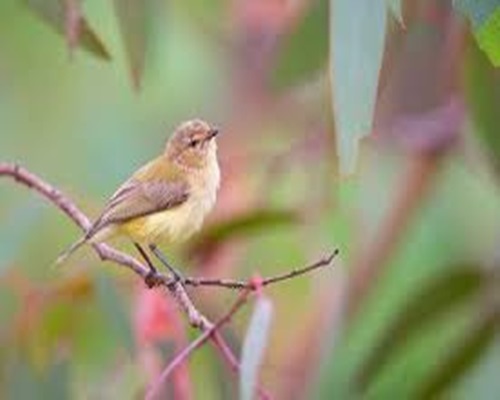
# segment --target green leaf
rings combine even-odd
[[[489,347],[495,340],[500,332],[500,314],[498,310],[494,310],[479,320],[475,318],[470,328],[464,335],[463,338],[454,345],[448,355],[443,358],[436,369],[430,374],[419,393],[418,398],[435,399],[440,398],[444,398],[445,392],[456,382],[460,380],[470,368],[472,368]]]
[[[328,57],[328,0],[315,0],[311,4],[302,19],[291,33],[284,37],[277,55],[276,64],[272,72],[271,80],[271,84],[279,89],[294,85],[312,77],[327,65]]]
[[[133,355],[135,346],[128,314],[125,310],[123,302],[115,288],[114,284],[109,278],[102,274],[99,274],[96,280],[96,289],[97,301],[106,317],[109,327],[114,333],[118,342],[119,342]]]
[[[456,267],[451,271],[447,271],[425,287],[403,307],[394,320],[388,325],[380,339],[359,369],[356,383],[361,390],[369,386],[378,373],[396,351],[408,342],[410,336],[416,335],[424,329],[426,325],[431,323],[454,307],[467,301],[478,294],[484,282],[480,269],[470,266]]]
[[[457,9],[461,13],[465,15],[471,22],[474,29],[477,29],[487,21],[489,17],[495,10],[500,4],[498,0],[453,0],[453,7]]]
[[[298,218],[294,212],[288,211],[262,209],[260,210],[253,210],[245,214],[233,218],[227,221],[223,221],[216,224],[207,229],[196,238],[189,247],[189,253],[199,252],[209,247],[214,246],[227,240],[233,238],[247,235],[274,227],[286,226],[297,222]]]
[[[495,67],[500,67],[500,7],[498,7],[490,17],[476,32],[476,39],[481,49],[489,56],[490,60]]]
[[[41,19],[55,30],[59,34],[64,35],[68,34],[66,18],[65,4],[63,0],[25,0],[27,7],[35,13]],[[81,48],[102,60],[110,60],[111,56],[101,40],[90,26],[84,17],[80,15],[79,26],[79,33],[78,44]]]
[[[147,0],[143,1],[133,0],[114,0],[114,6],[115,12],[120,28],[121,34],[128,60],[131,75],[133,83],[136,89],[140,89],[141,80],[144,68],[146,52],[147,36],[147,27],[149,14],[151,7],[155,0]]]
[[[258,372],[263,356],[267,344],[273,311],[272,303],[269,299],[263,296],[258,296],[245,338],[243,343],[241,361],[240,384],[239,388],[240,392],[239,400],[251,400],[255,398],[254,394],[258,381]]]
[[[379,74],[381,66],[384,46],[387,16],[387,8],[385,2],[369,0],[331,0],[330,5],[331,40],[330,41],[333,108],[336,125],[337,145],[341,174],[348,174],[354,171],[358,152],[359,140],[370,132],[372,126]]]
[[[497,173],[500,173],[500,136],[497,129],[500,125],[500,114],[498,111],[498,104],[500,104],[500,71],[496,70],[487,59],[485,55],[479,50],[475,44],[471,41],[467,54],[465,72],[466,76],[465,83],[465,91],[470,113],[476,133],[480,141],[483,145],[489,157],[494,164]]]
[[[500,66],[500,1],[496,0],[453,0],[454,7],[466,16],[471,22],[476,40],[479,46],[488,56],[492,64],[496,66]]]

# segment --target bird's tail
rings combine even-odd
[[[82,246],[87,243],[88,239],[89,239],[87,235],[85,235],[75,242],[66,250],[59,255],[54,264],[54,266],[60,266],[67,261],[68,258],[76,251]]]

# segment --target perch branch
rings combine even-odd
[[[250,282],[222,279],[186,278],[181,282],[158,272],[154,278],[162,286],[166,288],[186,315],[191,326],[204,332],[199,338],[184,350],[185,356],[205,342],[210,338],[223,357],[233,371],[238,372],[240,367],[239,361],[218,331],[219,326],[226,323],[240,306],[239,302],[243,303],[255,288]],[[89,229],[91,222],[83,212],[68,198],[59,190],[28,170],[15,163],[0,163],[0,177],[9,177],[28,188],[37,192],[63,212],[84,231]],[[185,285],[198,286],[216,286],[243,290],[235,307],[215,324],[208,320],[194,305],[185,289]],[[102,261],[111,261],[116,264],[123,266],[133,271],[145,281],[150,275],[150,268],[129,255],[119,251],[104,243],[91,244],[93,248]],[[328,257],[320,260],[312,265],[262,280],[263,286],[283,281],[307,273],[324,266],[330,265],[334,258],[338,253],[337,249]],[[260,399],[270,399],[269,395],[259,386],[258,392]]]
[[[328,266],[332,263],[333,259],[339,254],[339,250],[335,249],[330,255],[321,259],[310,265],[301,268],[293,269],[287,272],[263,279],[261,285],[266,286],[288,280],[311,272],[317,269]],[[252,283],[247,281],[234,280],[230,279],[208,278],[186,277],[183,281],[184,285],[197,286],[212,286],[233,289],[252,289]]]

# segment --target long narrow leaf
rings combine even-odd
[[[240,384],[240,400],[252,400],[257,386],[258,376],[258,372],[267,343],[269,331],[273,313],[273,309],[271,301],[265,297],[260,296],[257,300],[245,339],[243,344],[241,361]]]
[[[387,16],[387,7],[384,1],[378,0],[331,0],[330,5],[330,28],[331,76],[333,99],[333,107],[336,125],[337,142],[341,173],[348,174],[354,171],[358,152],[359,140],[370,132],[373,118],[379,74],[381,66],[384,47]]]
[[[494,310],[473,323],[470,328],[463,337],[440,362],[438,367],[432,372],[424,383],[419,392],[419,398],[434,399],[443,397],[448,389],[464,375],[477,361],[484,353],[497,337],[500,330],[500,313],[496,310]]]
[[[144,68],[146,50],[148,9],[151,5],[152,0],[141,1],[135,0],[114,0],[115,12],[119,23],[121,34],[128,60],[131,75],[134,86],[139,89]]]
[[[77,45],[86,51],[103,60],[110,60],[111,57],[107,49],[101,40],[89,25],[86,19],[81,15],[76,15],[68,13],[65,4],[71,4],[66,3],[61,0],[25,0],[27,7],[31,10],[41,19],[50,26],[58,33],[66,37],[69,44]],[[73,30],[76,26],[75,23],[67,20],[73,18],[78,19],[77,29]],[[72,36],[78,30],[78,40]]]
[[[407,342],[412,335],[417,335],[425,326],[438,318],[452,308],[476,296],[484,283],[484,279],[478,267],[458,267],[451,272],[447,272],[429,284],[418,294],[409,301],[396,316],[393,322],[389,324],[383,335],[372,352],[367,358],[359,370],[357,385],[362,389],[369,386],[381,369],[403,344]]]

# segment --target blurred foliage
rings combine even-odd
[[[273,311],[272,302],[260,293],[256,300],[253,312],[249,324],[247,332],[243,341],[241,355],[240,392],[239,398],[242,400],[251,400],[256,397],[256,389],[258,382],[258,374],[261,366],[264,353],[267,346]]]
[[[240,237],[245,237],[253,233],[267,230],[283,226],[288,226],[297,223],[297,216],[295,213],[283,210],[260,210],[256,209],[249,213],[236,216],[227,221],[222,221],[205,230],[191,241],[189,252],[194,254],[205,252],[211,248],[215,248],[228,241]]]
[[[181,250],[165,248],[177,265],[190,266],[195,273],[226,277],[266,276],[304,265],[339,246],[342,258],[333,267],[265,290],[273,302],[273,321],[265,341],[266,321],[249,323],[250,310],[243,311],[223,333],[238,354],[248,330],[258,343],[244,353],[252,376],[261,360],[257,351],[267,346],[258,376],[275,399],[325,398],[421,398],[494,399],[500,391],[499,277],[500,203],[498,179],[489,172],[499,170],[499,146],[498,3],[493,1],[369,1],[361,8],[354,1],[207,0],[130,2],[3,0],[0,4],[0,161],[18,161],[65,191],[89,216],[95,216],[108,194],[137,166],[160,152],[169,133],[179,121],[198,115],[219,125],[223,182],[216,208],[202,232]],[[0,177],[0,399],[138,398],[180,347],[198,335],[160,306],[151,305],[150,326],[141,326],[137,303],[145,286],[127,271],[99,261],[89,249],[62,271],[49,269],[58,253],[79,234],[70,221],[36,195]],[[238,381],[211,346],[194,353],[185,372],[169,384],[178,398],[229,399],[237,397]],[[353,144],[370,131],[374,114],[384,122],[371,138],[361,143],[358,173],[349,180],[337,179],[327,91],[331,85],[337,130],[334,137],[351,143],[337,149],[342,165],[355,164]],[[232,293],[209,288],[191,291],[196,304],[213,319],[224,313]],[[362,297],[352,287],[366,260],[375,272]],[[459,115],[468,123],[446,118],[438,112],[451,98],[465,101]],[[161,341],[144,342],[139,332],[156,329]],[[409,175],[413,164],[426,166],[427,174]],[[446,132],[453,140],[439,142],[436,132]],[[324,79],[326,69],[333,69],[330,84]],[[461,24],[458,13],[467,17],[470,25]],[[387,231],[399,240],[387,244]],[[388,10],[400,21],[391,25]],[[351,312],[349,304],[359,301],[360,307]],[[72,39],[79,31],[78,51]],[[126,75],[132,78],[136,91],[127,83]]]
[[[468,54],[465,75],[466,81],[467,97],[478,137],[483,145],[488,155],[493,162],[496,170],[500,172],[500,135],[498,135],[497,130],[500,123],[500,117],[497,106],[500,101],[500,72],[491,65],[485,56],[477,47],[474,43],[470,42],[468,46]]]
[[[360,374],[357,378],[358,387],[362,390],[366,389],[366,385],[374,379],[374,374],[381,369],[397,348],[405,344],[412,334],[417,335],[427,324],[449,312],[450,304],[458,306],[463,302],[469,302],[477,296],[481,289],[481,284],[484,284],[483,279],[477,267],[455,267],[451,272],[443,273],[441,277],[437,277],[427,286],[421,289],[422,293],[416,295],[411,299],[411,303],[405,307],[395,316],[395,320],[387,325],[385,334],[383,333],[371,355],[364,360],[365,365],[360,368]]]
[[[328,58],[328,0],[313,1],[302,18],[298,20],[292,30],[282,38],[283,43],[281,43],[279,51],[276,57],[276,64],[272,71],[272,83],[278,88],[286,88],[291,86],[314,78],[314,75],[326,67]]]
[[[395,18],[401,23],[403,23],[402,9],[403,5],[403,0],[386,0],[391,11]]]
[[[500,41],[499,37],[500,29],[500,5],[497,1],[483,0],[454,0],[455,7],[470,19],[477,42],[479,46],[488,56],[492,64],[496,66],[500,66]]]
[[[118,20],[131,72],[132,79],[136,87],[139,87],[144,67],[147,39],[147,34],[148,18],[152,15],[153,11],[152,6],[155,0],[141,3],[133,0],[115,0],[114,4],[116,16]]]
[[[54,0],[26,0],[26,5],[57,31],[59,33],[63,35],[72,35],[69,31],[72,27],[70,27],[70,13],[74,13],[79,14],[80,12],[77,6],[77,2]],[[74,24],[78,25],[73,28],[78,30],[78,41],[81,47],[87,51],[93,54],[97,57],[108,61],[111,57],[108,51],[95,32],[89,26],[86,19],[77,14]]]
[[[7,398],[16,399],[26,399],[43,398],[59,400],[67,399],[69,396],[68,380],[69,366],[68,362],[59,362],[49,367],[47,371],[43,374],[38,373],[18,359],[8,366],[8,382],[7,386],[10,390],[7,395]]]
[[[331,2],[330,16],[332,23],[332,31],[330,44],[331,50],[331,76],[333,107],[335,117],[340,171],[344,174],[349,174],[355,172],[359,143],[362,137],[370,133],[375,109],[375,104],[379,73],[381,68],[385,37],[387,16],[387,3],[380,1],[365,0],[358,3],[348,0],[338,0]]]
[[[496,339],[500,325],[499,320],[498,310],[493,309],[486,315],[479,314],[481,318],[478,320],[473,320],[469,328],[464,332],[463,336],[455,345],[450,348],[449,352],[440,363],[436,371],[432,371],[429,377],[420,390],[418,394],[421,398],[436,398],[445,395],[448,389],[469,370],[484,354],[489,349]]]

